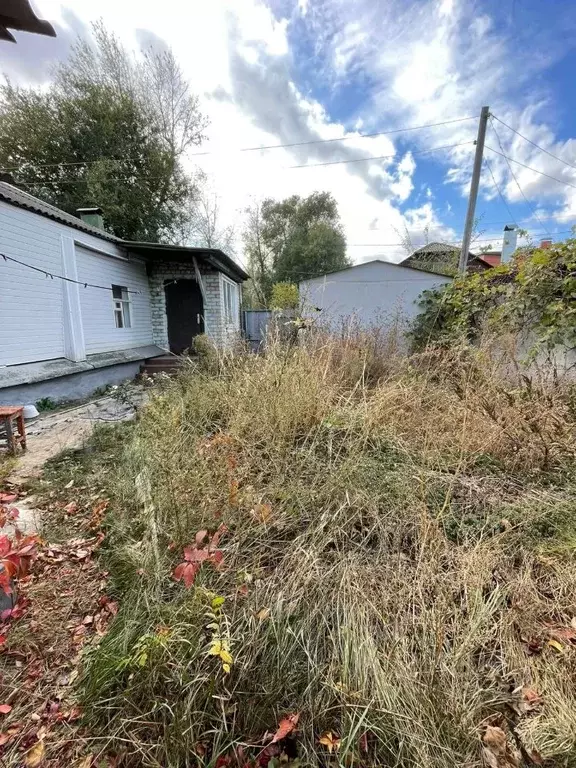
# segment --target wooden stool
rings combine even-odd
[[[26,437],[23,413],[23,407],[6,407],[0,406],[0,426],[4,427],[6,441],[9,453],[15,454],[18,443],[26,451]],[[13,422],[16,422],[17,430],[15,434]]]

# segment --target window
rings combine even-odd
[[[130,306],[128,290],[126,287],[116,285],[112,285],[112,292],[114,307],[114,316],[116,328],[130,328],[131,326]]]
[[[239,316],[238,285],[224,278],[222,279],[223,285],[224,307],[225,321],[226,325],[232,325],[238,328]]]

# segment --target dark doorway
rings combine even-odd
[[[175,354],[181,354],[192,345],[192,338],[204,332],[203,303],[201,291],[196,281],[192,279],[179,279],[175,281],[166,281],[165,286],[166,309],[167,319],[169,348]]]

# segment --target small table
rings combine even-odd
[[[0,424],[4,429],[9,453],[15,454],[18,443],[26,451],[26,437],[23,412],[23,406],[17,407],[6,407],[0,406]],[[14,430],[14,422],[16,422],[17,433]]]

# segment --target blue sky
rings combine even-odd
[[[58,41],[19,36],[19,45],[0,49],[3,71],[23,83],[45,83],[52,63],[63,58],[76,34],[89,34],[89,23],[100,17],[135,51],[143,41],[172,46],[211,121],[205,148],[214,154],[188,159],[191,168],[202,167],[224,224],[234,223],[240,232],[245,205],[265,198],[328,189],[337,199],[354,261],[380,257],[399,260],[404,254],[397,234],[407,228],[415,247],[424,241],[426,228],[430,238],[456,242],[461,234],[472,162],[473,144],[428,154],[420,154],[434,147],[474,140],[481,105],[488,104],[496,116],[571,165],[576,166],[576,110],[573,74],[576,70],[576,5],[566,0],[341,0],[199,0],[185,5],[175,0],[163,0],[161,14],[155,1],[77,0],[66,5],[54,0],[34,0],[38,12],[58,25]],[[576,220],[576,190],[513,164],[514,173],[527,203],[503,158],[487,150],[486,155],[508,209],[500,198],[485,166],[477,212],[480,218],[477,246],[491,244],[497,248],[504,223],[513,219],[539,239],[548,232],[562,239]],[[495,126],[506,153],[518,161],[576,186],[576,170],[544,154],[496,121]],[[348,141],[245,153],[238,148],[343,137]],[[423,130],[364,139],[358,135],[470,117],[474,119]],[[390,159],[322,167],[319,163],[393,154]],[[498,141],[490,125],[486,144],[499,150]]]

